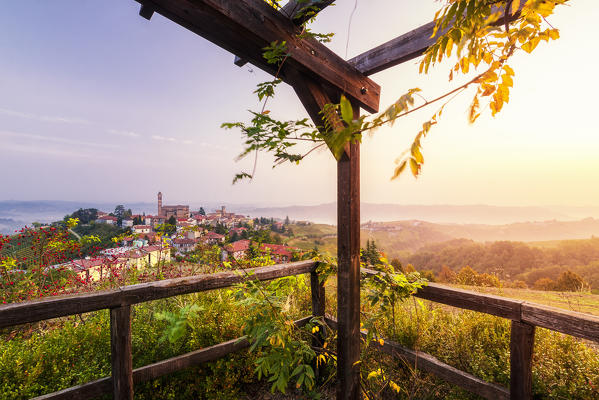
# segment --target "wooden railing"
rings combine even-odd
[[[249,346],[249,342],[243,337],[235,339],[132,370],[131,335],[131,305],[181,295],[229,287],[233,285],[250,279],[264,281],[289,276],[311,273],[312,291],[313,315],[324,316],[324,296],[324,288],[319,283],[315,270],[317,263],[313,261],[301,261],[239,271],[231,271],[158,281],[122,287],[114,290],[65,296],[0,306],[0,328],[106,309],[110,309],[110,328],[112,376],[34,398],[38,399],[78,399],[91,398],[111,393],[118,400],[133,399],[133,385],[160,377],[193,366],[220,358]],[[306,324],[313,316],[309,316],[294,322],[300,326]]]
[[[541,327],[599,343],[599,317],[567,310],[550,307],[513,299],[449,287],[433,283],[429,284],[414,295],[417,297],[459,308],[481,312],[511,320],[510,361],[510,385],[509,389],[490,383],[443,363],[428,354],[408,349],[388,340],[384,340],[384,345],[375,344],[381,351],[410,363],[419,369],[429,372],[465,389],[488,399],[532,399],[532,361],[534,342],[535,327]],[[381,273],[371,269],[361,268],[362,273],[366,275],[375,275]],[[327,318],[331,325],[336,325],[334,320]]]
[[[132,369],[131,342],[131,305],[186,294],[228,287],[249,279],[264,281],[289,276],[310,273],[311,277],[312,315],[296,321],[297,326],[305,325],[313,316],[325,316],[325,298],[324,285],[320,283],[316,272],[317,262],[303,261],[246,270],[242,273],[235,271],[165,280],[123,287],[113,290],[60,297],[0,306],[0,328],[105,309],[110,309],[110,324],[112,376],[38,397],[35,399],[73,399],[90,398],[112,393],[115,399],[133,399],[133,384],[147,381],[209,361],[215,360],[248,347],[250,343],[243,337],[235,339],[138,368]],[[425,353],[408,349],[388,339],[383,344],[375,343],[375,347],[381,351],[487,399],[532,399],[532,361],[535,326],[542,327],[599,343],[599,318],[590,315],[430,283],[416,293],[417,297],[463,309],[472,310],[512,320],[510,349],[511,373],[509,389],[483,380],[444,363]],[[336,319],[326,315],[325,320],[331,328],[336,329]],[[363,268],[363,275],[374,275],[380,272]]]

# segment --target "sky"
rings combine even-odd
[[[243,148],[240,133],[219,128],[222,122],[248,121],[250,109],[261,108],[253,91],[257,83],[270,79],[265,73],[250,65],[240,68],[233,64],[233,55],[155,13],[150,22],[138,16],[139,4],[132,0],[24,0],[4,2],[0,21],[0,200],[68,200],[101,202],[154,201],[157,191],[163,191],[165,204],[216,202],[264,205],[318,204],[336,200],[336,163],[325,149],[298,165],[285,165],[272,169],[272,156],[260,155],[254,181],[231,184],[235,172],[252,170],[253,158],[234,161]],[[361,199],[365,202],[405,204],[599,205],[599,130],[595,124],[598,56],[592,28],[599,19],[599,9],[593,0],[572,0],[569,6],[559,8],[549,23],[560,29],[561,39],[549,44],[542,42],[532,55],[516,54],[510,64],[516,72],[509,104],[494,118],[486,111],[473,126],[467,123],[467,108],[472,94],[454,100],[423,143],[424,165],[421,178],[415,179],[407,174],[390,182],[395,159],[408,147],[420,126],[436,109],[421,111],[364,139],[361,151]],[[431,20],[440,3],[432,0],[342,0],[322,13],[312,30],[336,33],[330,47],[346,60]],[[435,98],[460,82],[447,83],[449,64],[442,64],[426,76],[418,75],[417,59],[370,77],[382,86],[381,110],[410,88],[419,87],[426,98]],[[283,85],[268,106],[273,116],[284,120],[307,117],[290,87]]]

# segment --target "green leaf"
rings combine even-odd
[[[340,100],[340,104],[341,114],[343,121],[349,124],[352,122],[353,118],[353,111],[352,106],[349,100],[343,95],[342,95]]]

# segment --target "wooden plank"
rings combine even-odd
[[[319,82],[328,84],[347,94],[354,101],[369,112],[377,112],[379,105],[380,86],[368,78],[320,42],[311,38],[297,39],[299,28],[286,17],[262,0],[191,0],[136,0],[152,7],[158,13],[240,57],[248,60],[253,64],[271,74],[275,74],[277,69],[275,65],[267,63],[263,56],[263,48],[274,41],[286,41],[288,57],[279,76],[286,82],[286,69],[294,69],[307,74]]]
[[[446,33],[450,28],[438,31],[434,37],[432,37],[435,25],[435,20],[413,30],[399,36],[391,40],[348,60],[349,63],[354,66],[365,75],[368,76],[416,58],[422,55],[429,47],[435,43],[438,37]],[[525,2],[521,2],[520,8],[508,19],[509,23],[519,17],[521,8],[523,7]],[[499,26],[504,25],[505,21],[503,18],[493,25]]]
[[[522,322],[567,334],[599,343],[599,317],[587,314],[562,309],[536,304],[525,302],[522,306]]]
[[[281,11],[285,16],[293,21],[297,25],[301,25],[309,19],[316,14],[320,12],[325,8],[334,3],[335,0],[308,0],[306,1],[290,0],[286,5],[282,7]],[[315,13],[312,16],[304,14],[302,11],[308,7],[312,7],[312,11]]]
[[[151,7],[147,5],[143,4],[141,4],[139,15],[148,20],[150,20],[154,13],[154,9]]]
[[[324,282],[320,282],[318,273],[314,271],[310,273],[312,311],[312,315],[316,317],[324,317],[326,305],[325,289]],[[316,348],[322,348],[326,339],[326,330],[321,326],[320,329],[317,333],[313,334],[312,346]],[[317,380],[324,376],[325,376],[326,366],[323,362],[319,364],[317,360],[314,361],[313,367]]]
[[[305,14],[300,15],[303,9],[307,7],[312,7],[312,11],[317,14],[325,8],[333,3],[335,0],[310,0],[304,1],[290,0],[287,4],[280,9],[280,12],[284,14],[288,18],[292,20],[294,24],[301,25],[311,17]],[[234,64],[240,67],[244,66],[249,61],[235,55]]]
[[[413,350],[406,348],[395,342],[385,339],[383,346],[378,342],[373,343],[375,348],[415,368],[425,372],[430,373],[446,381],[478,395],[484,398],[492,400],[506,400],[510,398],[509,391],[502,386],[487,382],[477,377],[442,362],[429,354]],[[337,323],[334,319],[326,317],[326,321],[329,326],[336,330]],[[366,338],[366,332],[361,332],[362,337]]]
[[[433,21],[378,46],[347,61],[365,75],[368,76],[421,56],[426,50],[429,47],[436,42],[436,37],[431,38],[436,23]]]
[[[133,370],[133,380],[134,384],[141,383],[158,378],[162,376],[224,357],[229,354],[247,348],[250,344],[244,336],[178,356],[141,367]],[[112,389],[112,378],[107,377],[98,380],[34,398],[33,400],[78,400],[84,398],[91,398],[100,396],[109,393]],[[298,327],[305,326],[312,318],[312,316],[308,316],[293,322]]]
[[[111,392],[112,388],[112,378],[106,377],[94,381],[68,388],[63,390],[32,398],[32,400],[76,400],[96,398]]]
[[[360,151],[360,143],[349,143],[350,154],[344,153],[338,163],[337,211],[338,261],[337,306],[338,329],[337,352],[338,352],[337,369],[338,384],[337,393],[337,400],[353,400],[361,398],[360,381],[360,368],[357,362],[360,358]],[[359,109],[354,106],[354,118],[359,117]]]
[[[522,301],[466,290],[455,288],[433,283],[428,283],[428,285],[417,292],[415,296],[421,298],[459,308],[481,312],[513,320],[520,321]],[[366,268],[361,268],[362,272],[371,275],[375,275],[381,272]]]
[[[127,286],[114,290],[79,294],[4,305],[0,306],[0,328],[82,313],[117,307],[123,305],[132,304],[185,294],[223,288],[242,282],[248,279],[263,280],[269,280],[287,276],[297,275],[311,272],[316,265],[313,260],[303,261],[244,270],[245,271],[227,271],[214,274],[205,274],[188,277],[178,278]]]
[[[535,327],[521,322],[512,321],[511,329],[510,352],[510,364],[511,368],[510,375],[510,400],[532,400],[532,361],[534,346]]]
[[[132,361],[131,334],[131,306],[128,305],[110,309],[111,353],[113,396],[114,400],[133,400],[133,384]]]

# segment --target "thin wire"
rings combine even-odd
[[[354,6],[349,19],[347,33],[347,38],[345,52],[345,56],[346,60],[348,56],[348,49],[349,45],[350,37],[351,26],[354,14],[357,8],[358,2],[358,0],[355,0]]]

